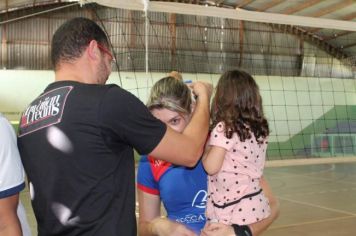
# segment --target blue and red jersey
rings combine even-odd
[[[200,160],[195,167],[191,168],[173,165],[173,164],[163,161],[157,160],[149,156],[142,156],[139,164],[137,178],[137,185],[140,190],[150,194],[158,195],[163,203],[168,215],[166,216],[170,219],[182,223],[192,230],[199,234],[201,229],[204,227],[206,219],[205,216],[205,210],[207,198],[207,175]]]

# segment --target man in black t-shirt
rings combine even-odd
[[[194,166],[199,158],[208,132],[210,85],[200,82],[193,84],[193,91],[198,98],[194,114],[189,125],[182,134],[173,131],[163,123],[153,117],[144,105],[136,97],[115,85],[104,85],[111,72],[111,62],[114,58],[109,49],[108,40],[103,30],[92,21],[84,18],[74,18],[61,26],[54,35],[52,42],[52,60],[55,70],[55,82],[49,85],[24,111],[20,120],[18,143],[21,156],[29,180],[33,207],[38,225],[38,235],[43,236],[59,235],[64,236],[84,235],[113,236],[136,236],[134,168],[133,148],[142,154],[148,154],[179,165]]]

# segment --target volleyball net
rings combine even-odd
[[[221,74],[227,70],[238,69],[244,70],[252,74],[259,86],[263,101],[264,110],[271,130],[267,155],[268,163],[279,163],[279,165],[292,165],[352,161],[356,161],[356,58],[351,49],[356,46],[355,22],[336,21],[323,19],[290,17],[258,14],[252,15],[245,11],[179,3],[168,3],[160,2],[151,6],[134,4],[141,1],[96,1],[104,5],[86,4],[81,7],[66,9],[51,15],[50,23],[54,30],[66,19],[75,16],[89,17],[101,24],[108,34],[117,63],[112,76],[114,82],[133,93],[145,102],[152,84],[172,71],[181,72],[184,80],[203,80],[216,84]]]
[[[206,80],[216,84],[220,74],[227,70],[242,69],[253,75],[260,87],[265,113],[268,119],[271,131],[267,159],[281,165],[353,161],[356,153],[356,94],[355,73],[356,57],[347,53],[347,48],[355,45],[356,33],[350,30],[325,29],[303,26],[273,23],[266,23],[232,19],[226,18],[224,14],[219,17],[162,12],[99,8],[95,11],[106,29],[111,40],[116,56],[120,73],[133,71],[136,86],[133,90],[139,96],[148,93],[142,92],[156,80],[156,73],[163,72],[167,73],[174,70],[182,73],[185,80]],[[125,89],[125,77],[121,77],[121,84]],[[339,42],[336,47],[332,40]]]

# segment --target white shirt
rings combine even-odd
[[[24,178],[25,176],[19,153],[17,146],[17,140],[16,135],[11,125],[7,119],[0,114],[0,198],[5,198],[13,195],[18,193],[25,188],[25,183]],[[23,207],[20,202],[18,209],[18,215],[21,223],[23,234],[25,236],[31,236],[30,230]]]

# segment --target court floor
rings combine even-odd
[[[265,169],[265,175],[270,183],[273,190],[280,202],[280,216],[262,236],[352,236],[356,235],[356,163],[343,163],[341,164],[330,164],[303,166],[287,167],[270,167]],[[21,195],[22,202],[24,203],[34,235],[36,235],[36,226],[28,196],[27,188]]]
[[[273,190],[280,202],[281,208],[281,212],[278,219],[263,236],[280,236],[284,235],[293,236],[356,236],[356,163],[343,164],[330,164],[306,166],[267,168],[266,173],[267,178],[271,184]]]

